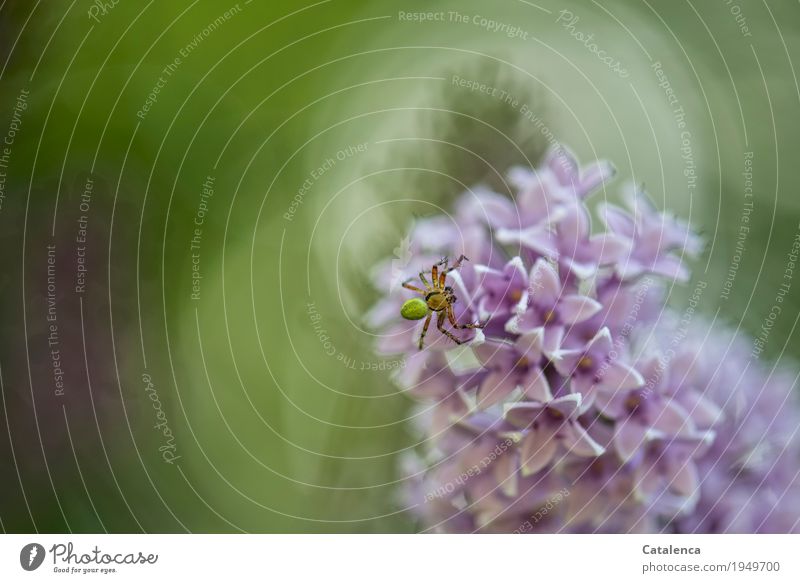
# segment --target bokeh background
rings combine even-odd
[[[709,284],[698,309],[746,334],[758,335],[784,279],[788,253],[800,229],[800,92],[796,70],[800,53],[800,6],[796,2],[607,0],[585,2],[554,0],[449,1],[177,1],[3,0],[0,4],[0,376],[0,526],[6,532],[413,532],[417,528],[400,494],[410,475],[402,461],[421,444],[412,402],[389,382],[396,361],[377,356],[364,316],[381,292],[370,285],[370,270],[383,257],[402,257],[404,231],[415,217],[436,213],[472,183],[498,184],[498,174],[514,163],[535,163],[553,139],[568,144],[583,161],[608,157],[619,171],[610,199],[627,179],[644,183],[656,202],[694,223],[709,242],[694,274]],[[799,282],[794,281],[761,356],[796,368]],[[670,302],[684,306],[695,286],[672,289]],[[441,12],[440,20],[412,21],[403,14]],[[611,68],[589,46],[617,63]],[[739,238],[745,214],[750,230]]]

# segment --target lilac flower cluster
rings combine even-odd
[[[701,243],[686,223],[656,209],[643,193],[632,189],[626,196],[627,209],[603,201],[592,208],[606,228],[593,234],[587,198],[607,184],[615,170],[603,161],[581,168],[566,147],[553,147],[539,169],[515,168],[507,175],[514,198],[476,187],[458,199],[453,214],[420,219],[412,228],[402,278],[427,270],[444,255],[466,255],[471,260],[447,276],[458,297],[456,312],[458,322],[487,322],[483,330],[455,330],[466,342],[460,347],[436,331],[428,334],[424,350],[416,348],[422,324],[399,318],[400,304],[414,294],[397,285],[397,259],[378,266],[374,279],[381,290],[393,287],[368,314],[369,323],[379,331],[378,351],[406,355],[406,365],[395,376],[399,386],[422,402],[416,416],[428,448],[415,459],[420,467],[408,496],[426,530],[452,532],[791,532],[800,530],[800,411],[791,392],[795,379],[751,361],[745,340],[693,321],[690,327],[665,305],[665,290],[690,278],[684,259],[701,251]]]

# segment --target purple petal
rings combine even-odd
[[[513,229],[521,227],[519,212],[512,200],[505,196],[483,188],[479,189],[472,189],[473,195],[473,199],[469,202],[472,206],[470,210],[481,218],[493,228],[509,228]]]
[[[579,185],[579,190],[580,196],[584,197],[611,179],[616,174],[616,170],[612,164],[606,161],[601,160],[594,163],[585,168],[582,174]]]
[[[515,280],[525,286],[527,285],[527,271],[521,257],[516,256],[507,262],[503,269],[503,273],[511,277],[513,282]]]
[[[696,391],[686,391],[681,394],[680,399],[688,411],[690,416],[697,426],[704,428],[710,427],[723,420],[724,415],[721,409],[709,399],[705,397]]]
[[[549,325],[539,330],[543,330],[543,344],[542,348],[544,353],[549,356],[556,354],[560,350],[565,331],[564,327],[560,325]]]
[[[561,293],[561,283],[557,273],[552,265],[545,259],[539,258],[532,268],[530,273],[529,280],[533,303],[538,306],[541,306],[547,309],[554,307]]]
[[[566,255],[562,255],[560,260],[564,267],[572,273],[578,278],[584,280],[589,279],[594,276],[597,270],[597,264],[583,261],[578,261]]]
[[[643,464],[636,469],[634,477],[634,489],[644,501],[647,501],[659,491],[662,481],[662,475],[654,465],[647,464]]]
[[[576,249],[584,242],[588,239],[590,228],[590,222],[588,214],[584,206],[574,205],[567,209],[566,215],[559,221],[557,228],[559,238],[566,243],[570,249]]]
[[[557,410],[566,418],[570,418],[577,412],[580,407],[582,399],[582,395],[580,394],[573,393],[551,400],[547,405],[548,408]]]
[[[553,257],[558,256],[558,252],[555,246],[555,240],[553,236],[544,225],[536,225],[523,229],[518,229],[502,228],[497,230],[495,234],[497,241],[502,244],[509,245],[521,246],[546,256]]]
[[[493,339],[472,348],[475,355],[479,362],[485,366],[497,366],[497,368],[505,368],[513,365],[515,354],[514,344],[506,340],[495,340]]]
[[[635,223],[630,215],[620,208],[610,204],[602,203],[598,208],[598,213],[608,228],[612,230],[615,234],[631,239],[635,237]]]
[[[689,460],[681,460],[675,467],[671,469],[673,473],[669,486],[674,491],[680,495],[692,499],[699,496],[699,481],[697,468],[693,461]]]
[[[541,317],[534,309],[530,308],[513,316],[506,322],[505,327],[507,333],[525,335],[536,333],[541,328],[542,324]]]
[[[460,237],[460,231],[451,218],[446,216],[435,216],[418,220],[414,226],[410,237],[412,244],[417,246],[422,249],[439,251],[445,248],[451,247],[457,243]],[[430,268],[430,264],[426,267]]]
[[[487,292],[496,297],[497,301],[503,301],[510,294],[515,291],[519,292],[528,288],[528,276],[524,265],[520,257],[515,257],[504,265],[502,269],[495,269],[482,265],[475,265],[475,271],[476,275],[479,279],[480,286]]]
[[[422,329],[423,321],[409,325],[409,322],[402,322],[384,331],[379,337],[377,343],[376,351],[382,354],[396,354],[408,352],[416,349],[416,344]]]
[[[620,279],[627,281],[628,280],[633,280],[640,277],[645,273],[649,271],[649,268],[638,260],[629,256],[628,258],[617,264],[614,268]]]
[[[592,375],[578,374],[572,377],[570,381],[570,389],[573,393],[581,395],[584,400],[584,407],[588,401],[589,402],[593,403],[597,392],[595,389],[595,381]]]
[[[595,402],[597,407],[603,415],[612,419],[619,419],[626,416],[628,413],[625,402],[631,391],[626,390],[612,391],[604,390],[593,391],[595,398]]]
[[[585,353],[583,349],[579,349],[577,350],[558,350],[552,357],[553,363],[558,373],[565,377],[570,377],[576,372],[578,365]]]
[[[605,359],[613,347],[610,330],[606,327],[602,327],[587,344],[586,351],[594,360],[601,361]]]
[[[682,446],[688,452],[694,457],[699,458],[706,454],[711,445],[713,444],[717,433],[713,430],[707,430],[705,431],[698,431],[681,435],[673,438],[670,443]]]
[[[394,378],[403,388],[407,388],[417,383],[421,376],[423,371],[427,368],[430,357],[429,353],[422,351],[417,351],[406,358],[405,362],[405,366],[398,370]]]
[[[589,483],[580,479],[571,489],[567,504],[567,515],[565,519],[567,526],[578,526],[586,522],[593,521],[597,521],[604,516],[609,506],[609,498],[596,486],[594,482]]]
[[[504,400],[513,392],[517,385],[517,379],[515,374],[505,371],[492,371],[484,380],[481,384],[477,392],[477,404],[479,408],[484,409],[488,408],[495,404]]]
[[[570,186],[574,186],[579,174],[579,169],[577,161],[573,153],[566,146],[558,145],[550,149],[545,158],[545,164],[554,174],[561,185]]]
[[[559,200],[554,199],[553,192],[553,181],[549,175],[540,175],[518,194],[517,201],[522,214],[526,219],[526,226],[552,224],[560,220],[564,213],[563,206]]]
[[[504,415],[505,420],[517,427],[522,428],[530,426],[542,413],[545,407],[544,404],[529,402],[511,404],[506,407]]]
[[[545,430],[530,430],[523,439],[520,445],[520,451],[522,470],[523,475],[530,475],[539,471],[548,465],[552,459],[557,449],[557,442],[554,438],[553,434]]]
[[[526,220],[526,226],[536,224],[546,220],[552,221],[556,220],[560,212],[560,206],[553,196],[552,192],[557,185],[554,175],[547,170],[540,172],[521,167],[515,167],[510,170],[508,174],[509,181],[517,191],[516,200],[521,214]]]
[[[613,442],[616,450],[620,458],[624,461],[629,460],[648,440],[648,428],[636,419],[631,417],[617,422],[614,435]]]
[[[513,166],[507,171],[508,182],[518,190],[526,189],[530,183],[536,179],[537,173],[532,169],[522,166]]]
[[[674,435],[695,434],[695,428],[687,412],[674,401],[650,396],[653,401],[648,404],[648,418],[653,427],[667,435],[676,436]]]
[[[651,266],[651,270],[654,274],[661,275],[669,279],[683,282],[688,281],[690,275],[689,271],[680,259],[671,255],[663,255],[653,262]]]
[[[526,397],[542,402],[550,401],[553,398],[549,383],[546,378],[542,370],[537,366],[528,375],[525,382],[520,386]]]
[[[569,325],[584,321],[593,316],[602,309],[602,305],[597,301],[585,296],[575,295],[566,295],[560,301],[558,307],[558,311],[560,319],[563,323]]]
[[[492,474],[502,492],[509,497],[515,497],[518,493],[518,478],[517,474],[518,468],[517,458],[510,450],[496,458],[492,463]]]
[[[613,391],[638,388],[644,385],[645,381],[641,374],[632,367],[617,361],[608,361],[601,368],[601,375],[597,387]]]
[[[514,349],[522,356],[532,362],[536,362],[541,358],[543,346],[543,330],[539,329],[519,337],[514,344]]]
[[[479,280],[480,285],[485,287],[487,283],[496,281],[503,278],[503,271],[499,269],[495,269],[491,267],[481,264],[477,264],[475,267],[475,272]]]
[[[590,238],[590,245],[593,255],[601,266],[615,263],[621,260],[631,252],[631,244],[630,240],[614,234],[608,233],[597,235]]]
[[[604,453],[605,449],[591,437],[579,423],[575,422],[564,425],[563,432],[562,442],[569,452],[584,457],[596,457]]]

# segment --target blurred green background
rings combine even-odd
[[[0,211],[3,263],[0,273],[2,408],[0,439],[0,525],[5,531],[214,532],[413,532],[416,527],[400,495],[408,474],[401,461],[420,444],[412,402],[393,388],[362,317],[381,292],[370,285],[370,269],[399,246],[413,217],[432,214],[473,182],[492,182],[511,164],[538,159],[553,137],[569,145],[583,161],[601,157],[614,161],[620,176],[605,196],[615,198],[624,180],[644,182],[659,207],[671,208],[700,228],[709,244],[694,273],[709,284],[699,309],[756,335],[776,297],[800,218],[796,156],[800,155],[800,91],[795,68],[800,40],[800,5],[788,2],[497,1],[239,1],[110,2],[5,0],[0,5],[0,137],[2,194]],[[794,333],[799,301],[795,283],[763,354],[789,362],[800,354]],[[514,103],[454,83],[453,76],[506,91]],[[611,70],[589,46],[592,42],[625,68],[625,76]],[[736,248],[747,201],[753,202],[744,250]],[[672,304],[685,305],[693,285],[670,290]],[[418,23],[404,13],[439,12],[443,18]],[[520,29],[513,36],[492,28],[490,21]]]

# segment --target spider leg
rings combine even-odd
[[[421,294],[425,295],[429,292],[418,287],[414,286],[409,283],[413,278],[410,278],[401,284],[404,288],[421,293]]]
[[[427,333],[428,328],[430,324],[432,316],[432,313],[429,313],[425,321],[421,334],[419,341],[419,350],[423,350],[424,340]]]
[[[449,331],[444,328],[444,323],[447,316],[446,311],[440,311],[437,322],[437,326],[440,332],[444,334],[453,341],[457,344],[462,344],[462,340],[459,339],[455,336]]]
[[[487,323],[463,324],[458,324],[455,317],[453,306],[452,305],[447,307],[447,316],[449,321],[454,328],[459,329],[482,329]]]
[[[449,258],[445,255],[441,260],[433,265],[431,270],[433,285],[434,289],[443,289],[445,281],[444,273],[448,271],[448,266]],[[439,275],[439,266],[443,267],[444,274]]]
[[[459,268],[464,260],[469,261],[469,258],[462,254],[451,267],[445,269],[445,274],[449,272]]]
[[[447,258],[445,258],[432,266],[431,270],[424,270],[419,272],[419,276],[420,280],[424,283],[428,291],[440,289],[439,284],[439,271],[438,267],[444,263],[446,265]],[[431,274],[432,278],[432,285],[430,284],[424,274]]]
[[[440,276],[439,281],[439,288],[443,289],[445,287],[446,277],[450,272],[454,270],[459,268],[464,260],[469,260],[466,256],[462,254],[452,266],[447,267],[447,262],[445,257],[444,262],[445,268]]]
[[[424,271],[420,271],[419,274],[419,278],[428,290],[430,290],[431,286],[427,279],[426,279]]]

